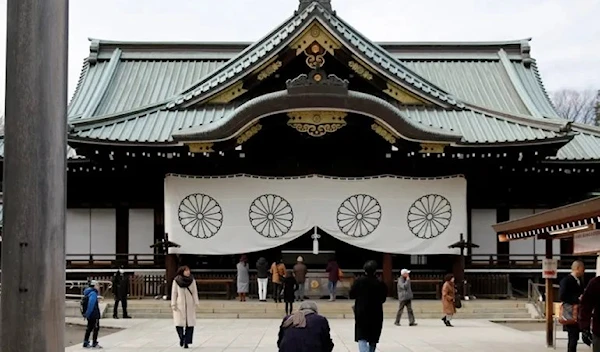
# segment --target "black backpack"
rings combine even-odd
[[[89,294],[87,294],[83,296],[80,302],[80,310],[83,317],[84,315],[84,318],[87,311],[89,302]]]

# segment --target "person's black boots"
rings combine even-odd
[[[179,338],[180,342],[179,340],[180,347],[183,347],[184,345],[184,339],[185,339],[183,327],[176,326],[176,330],[178,334]]]

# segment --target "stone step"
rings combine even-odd
[[[284,316],[284,312],[270,312],[259,314],[237,313],[201,313],[197,314],[197,319],[280,319]],[[466,314],[457,313],[455,319],[475,319],[498,320],[526,319],[530,319],[530,315],[526,313],[489,314]],[[142,319],[172,319],[172,312],[131,312],[130,314],[135,318]],[[354,315],[351,313],[346,314],[340,313],[334,314],[322,314],[330,319],[354,319]],[[425,314],[416,314],[417,319],[436,319],[441,317],[441,313],[429,313]],[[396,314],[384,314],[388,317],[392,317]],[[406,312],[403,316],[406,320]]]

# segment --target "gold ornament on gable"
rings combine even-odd
[[[239,81],[223,91],[208,101],[208,103],[219,104],[225,104],[230,102],[243,94],[247,92],[247,90],[243,88],[244,83],[243,81]]]
[[[315,21],[305,30],[290,44],[290,48],[295,50],[297,56],[303,53],[315,43],[316,43],[329,54],[334,55],[335,50],[338,50],[342,48],[341,43],[317,21]]]
[[[418,98],[404,89],[399,87],[391,82],[387,82],[387,89],[382,91],[387,94],[396,100],[403,104],[410,105],[421,105],[426,104],[426,102]]]
[[[347,116],[347,113],[339,111],[294,111],[287,114],[289,118],[288,125],[296,129],[298,132],[305,133],[313,137],[321,137],[328,133],[334,133],[346,125],[345,117]]]
[[[434,143],[420,143],[421,149],[418,153],[426,153],[439,154],[444,152],[444,149],[446,145],[442,144]]]
[[[371,72],[362,65],[355,61],[348,61],[348,66],[357,74],[361,77],[367,80],[372,80],[373,76]]]
[[[213,145],[214,147],[214,143],[207,143],[201,142],[203,143],[187,143],[187,144],[191,153],[207,153],[214,152]]]
[[[373,130],[385,140],[391,144],[396,144],[397,140],[394,134],[391,132],[385,127],[376,122],[371,125]]]
[[[252,137],[258,133],[262,128],[262,125],[258,124],[255,124],[249,128],[244,131],[237,139],[237,144],[240,145],[246,142]]]
[[[272,75],[278,70],[282,67],[283,63],[280,61],[276,61],[274,62],[269,64],[267,67],[260,71],[256,78],[260,81],[261,81],[266,79]]]

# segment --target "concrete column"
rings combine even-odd
[[[64,351],[65,287],[65,223],[66,201],[66,142],[68,0],[8,0],[7,9],[5,156],[4,165],[4,232],[2,250],[2,286],[0,352],[51,352]]]

